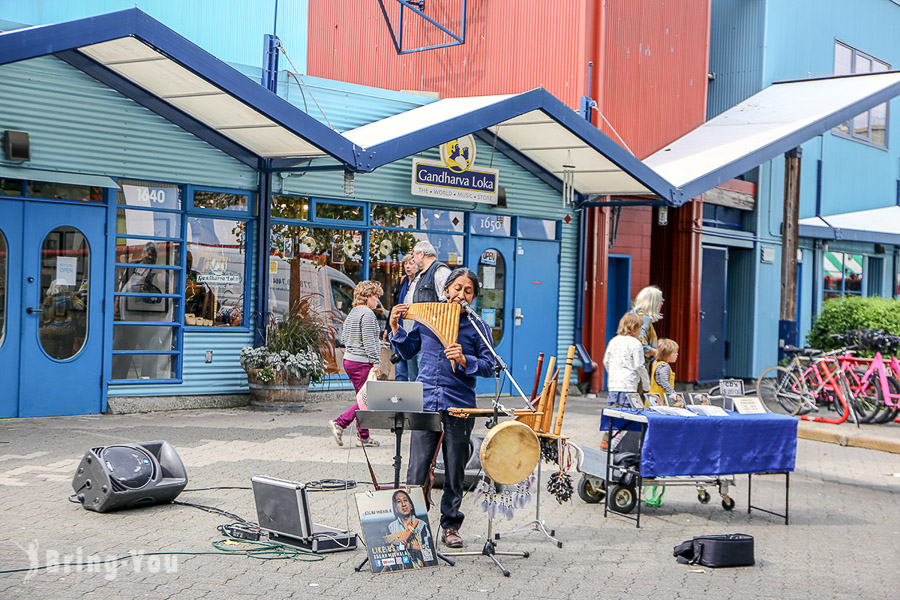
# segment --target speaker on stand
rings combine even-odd
[[[187,474],[182,460],[172,445],[162,440],[136,444],[121,444],[91,448],[86,452],[77,469],[72,484],[77,499],[85,509],[103,513],[115,510],[172,502],[187,485]]]

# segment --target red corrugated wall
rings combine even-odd
[[[468,1],[466,41],[464,45],[403,55],[396,53],[378,4],[375,0],[309,0],[308,74],[397,90],[420,90],[437,92],[444,97],[514,93],[543,86],[574,109],[587,86],[587,63],[597,45],[589,38],[596,2],[592,0],[544,0]],[[450,41],[447,36],[421,18],[405,11],[404,48],[425,46]],[[459,34],[460,0],[432,1],[425,4],[425,14]],[[399,4],[386,0],[385,5],[396,30]]]
[[[603,56],[603,74],[598,80],[599,93],[594,95],[602,112],[635,155],[644,158],[668,143],[705,122],[709,47],[709,0],[605,0],[605,25],[601,44]],[[618,140],[611,128],[599,119],[595,122],[608,136]]]
[[[642,159],[705,121],[709,46],[710,0],[564,0],[468,1],[466,45],[397,56],[377,2],[357,0],[309,0],[308,72],[313,75],[392,89],[433,91],[444,97],[522,92],[541,85],[575,109],[588,88],[587,62],[594,63],[591,95],[613,128],[595,115],[595,124]],[[669,302],[669,320],[677,315],[682,328],[682,362],[677,371],[680,380],[696,380],[696,345],[688,332],[696,330],[698,315],[692,299],[699,298],[698,266],[684,260],[683,250],[699,245],[699,227],[675,227],[663,235],[654,224],[654,212],[648,208],[623,208],[614,252],[632,255],[632,296],[647,284],[660,284],[667,298],[691,300],[685,306]],[[593,274],[586,291],[586,312],[601,314],[605,309],[609,230],[607,209],[590,217],[588,237],[599,242],[590,246],[588,272]],[[408,20],[405,47],[442,43],[448,39],[417,18]],[[460,0],[431,0],[426,3],[426,13],[457,32]],[[603,319],[588,319],[590,326],[585,328],[585,346],[599,363],[604,349]],[[667,249],[650,258],[651,236],[661,235]],[[396,2],[385,2],[396,28]]]

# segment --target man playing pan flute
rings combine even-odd
[[[475,385],[477,376],[488,377],[493,375],[494,360],[489,349],[461,311],[456,341],[445,348],[436,334],[417,321],[409,333],[398,322],[410,305],[403,304],[393,307],[390,317],[392,347],[406,360],[421,352],[420,368],[417,380],[423,384],[424,410],[440,412],[444,435],[442,447],[445,475],[441,505],[442,542],[451,549],[464,546],[459,531],[464,519],[460,506],[464,488],[464,469],[468,458],[469,440],[474,420],[448,415],[448,409],[452,407],[474,408],[476,404]],[[407,485],[425,485],[440,437],[440,432],[412,431],[410,459],[407,476]],[[462,300],[471,303],[479,292],[479,282],[475,273],[465,268],[459,268],[452,271],[447,278],[445,291],[448,302],[459,304]],[[490,340],[491,333],[485,325],[479,325],[485,338]]]

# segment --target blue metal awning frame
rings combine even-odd
[[[673,206],[681,205],[689,199],[679,190],[542,87],[514,95],[447,120],[424,126],[406,134],[363,149],[359,170],[368,171],[427,150],[447,141],[470,134],[476,134],[486,142],[494,140],[495,136],[489,129],[512,118],[539,110],[595,151],[599,153],[646,188]],[[548,177],[560,179],[520,154],[518,164],[531,163],[529,170],[546,182]],[[518,152],[516,148],[503,143],[499,138],[496,146],[506,154]]]
[[[129,37],[138,39],[184,68],[255,110],[281,127],[343,163],[348,170],[356,170],[359,149],[340,134],[315,119],[140,10],[133,8],[106,14],[55,24],[27,28],[0,33],[0,65],[51,55],[60,58],[247,165],[258,168],[263,158],[200,121],[78,51],[82,47]]]

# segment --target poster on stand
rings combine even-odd
[[[436,549],[427,516],[423,491],[419,486],[406,489],[371,491],[355,494],[363,536],[366,544],[369,559],[373,573],[408,570],[437,566]]]

